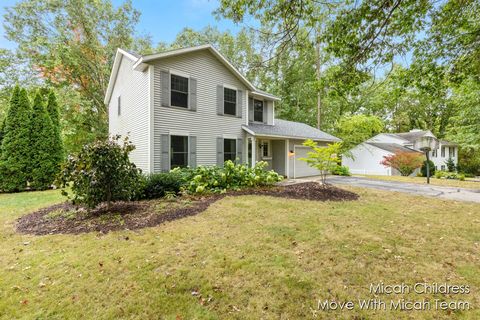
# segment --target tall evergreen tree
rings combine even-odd
[[[30,121],[31,109],[27,91],[16,86],[13,91],[5,124],[5,134],[3,139],[1,148],[2,150],[0,160],[0,190],[8,192],[21,191],[26,188],[29,175],[31,160],[30,129]]]
[[[5,127],[6,121],[6,117],[4,117],[0,123],[0,158],[1,156],[1,147],[3,138],[5,134]]]
[[[61,134],[60,118],[58,105],[55,93],[51,90],[48,95],[47,110],[51,120],[53,127],[52,151],[51,153],[53,157],[55,163],[58,169],[64,158],[64,149]]]
[[[34,99],[32,116],[30,125],[31,131],[32,168],[32,176],[31,187],[38,190],[46,189],[51,186],[55,178],[58,168],[55,155],[52,152],[52,148],[54,140],[54,128],[52,122],[43,102],[41,94],[38,91]]]

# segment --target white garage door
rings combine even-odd
[[[311,148],[302,146],[295,146],[294,149],[295,154],[294,169],[294,178],[297,178],[311,176],[315,176],[320,174],[320,172],[315,168],[310,167],[307,162],[298,159],[302,158],[306,158],[307,157],[307,153],[311,150]]]

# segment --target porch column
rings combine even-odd
[[[251,167],[254,167],[256,163],[256,140],[254,136],[251,137],[252,149],[252,158]]]

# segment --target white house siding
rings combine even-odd
[[[148,129],[149,117],[149,75],[148,71],[144,72],[136,71],[132,69],[134,62],[127,58],[122,56],[114,87],[108,107],[109,109],[109,133],[112,135],[119,134],[123,137],[128,135],[136,148],[130,155],[130,159],[144,172],[149,172],[149,133]],[[119,117],[117,107],[119,95],[121,102],[121,113]]]
[[[218,137],[225,135],[243,139],[245,144],[245,135],[241,127],[245,123],[246,111],[246,99],[242,96],[242,118],[225,115],[217,115],[217,85],[226,85],[233,86],[245,93],[248,88],[236,77],[214,56],[206,50],[163,59],[154,63],[154,171],[161,171],[161,134],[168,134],[172,131],[180,131],[197,137],[197,165],[215,165],[217,161],[216,142]],[[161,106],[161,70],[169,70],[184,73],[197,80],[197,111]],[[246,153],[242,158],[246,160]]]
[[[440,142],[437,152],[436,156],[435,157],[431,151],[430,155],[430,159],[434,164],[437,170],[441,170],[443,165],[445,171],[447,168],[446,162],[450,157],[454,160],[455,165],[459,164],[458,163],[458,147],[455,146],[443,145]],[[449,148],[453,148],[454,150],[454,156],[451,156]],[[442,157],[442,153],[441,152],[443,146],[445,149],[445,156]]]
[[[343,156],[342,165],[349,167],[351,173],[354,174],[379,175],[392,175],[392,171],[390,168],[386,168],[380,163],[383,159],[384,156],[391,155],[391,153],[385,150],[380,149],[376,147],[363,143],[362,143],[351,150],[352,157]]]

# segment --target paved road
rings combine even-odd
[[[355,186],[407,193],[424,196],[438,197],[439,198],[454,200],[476,202],[480,203],[480,190],[475,190],[460,188],[436,186],[392,181],[387,181],[371,179],[360,177],[353,177],[331,176],[328,177],[328,181],[333,184],[343,184]]]

